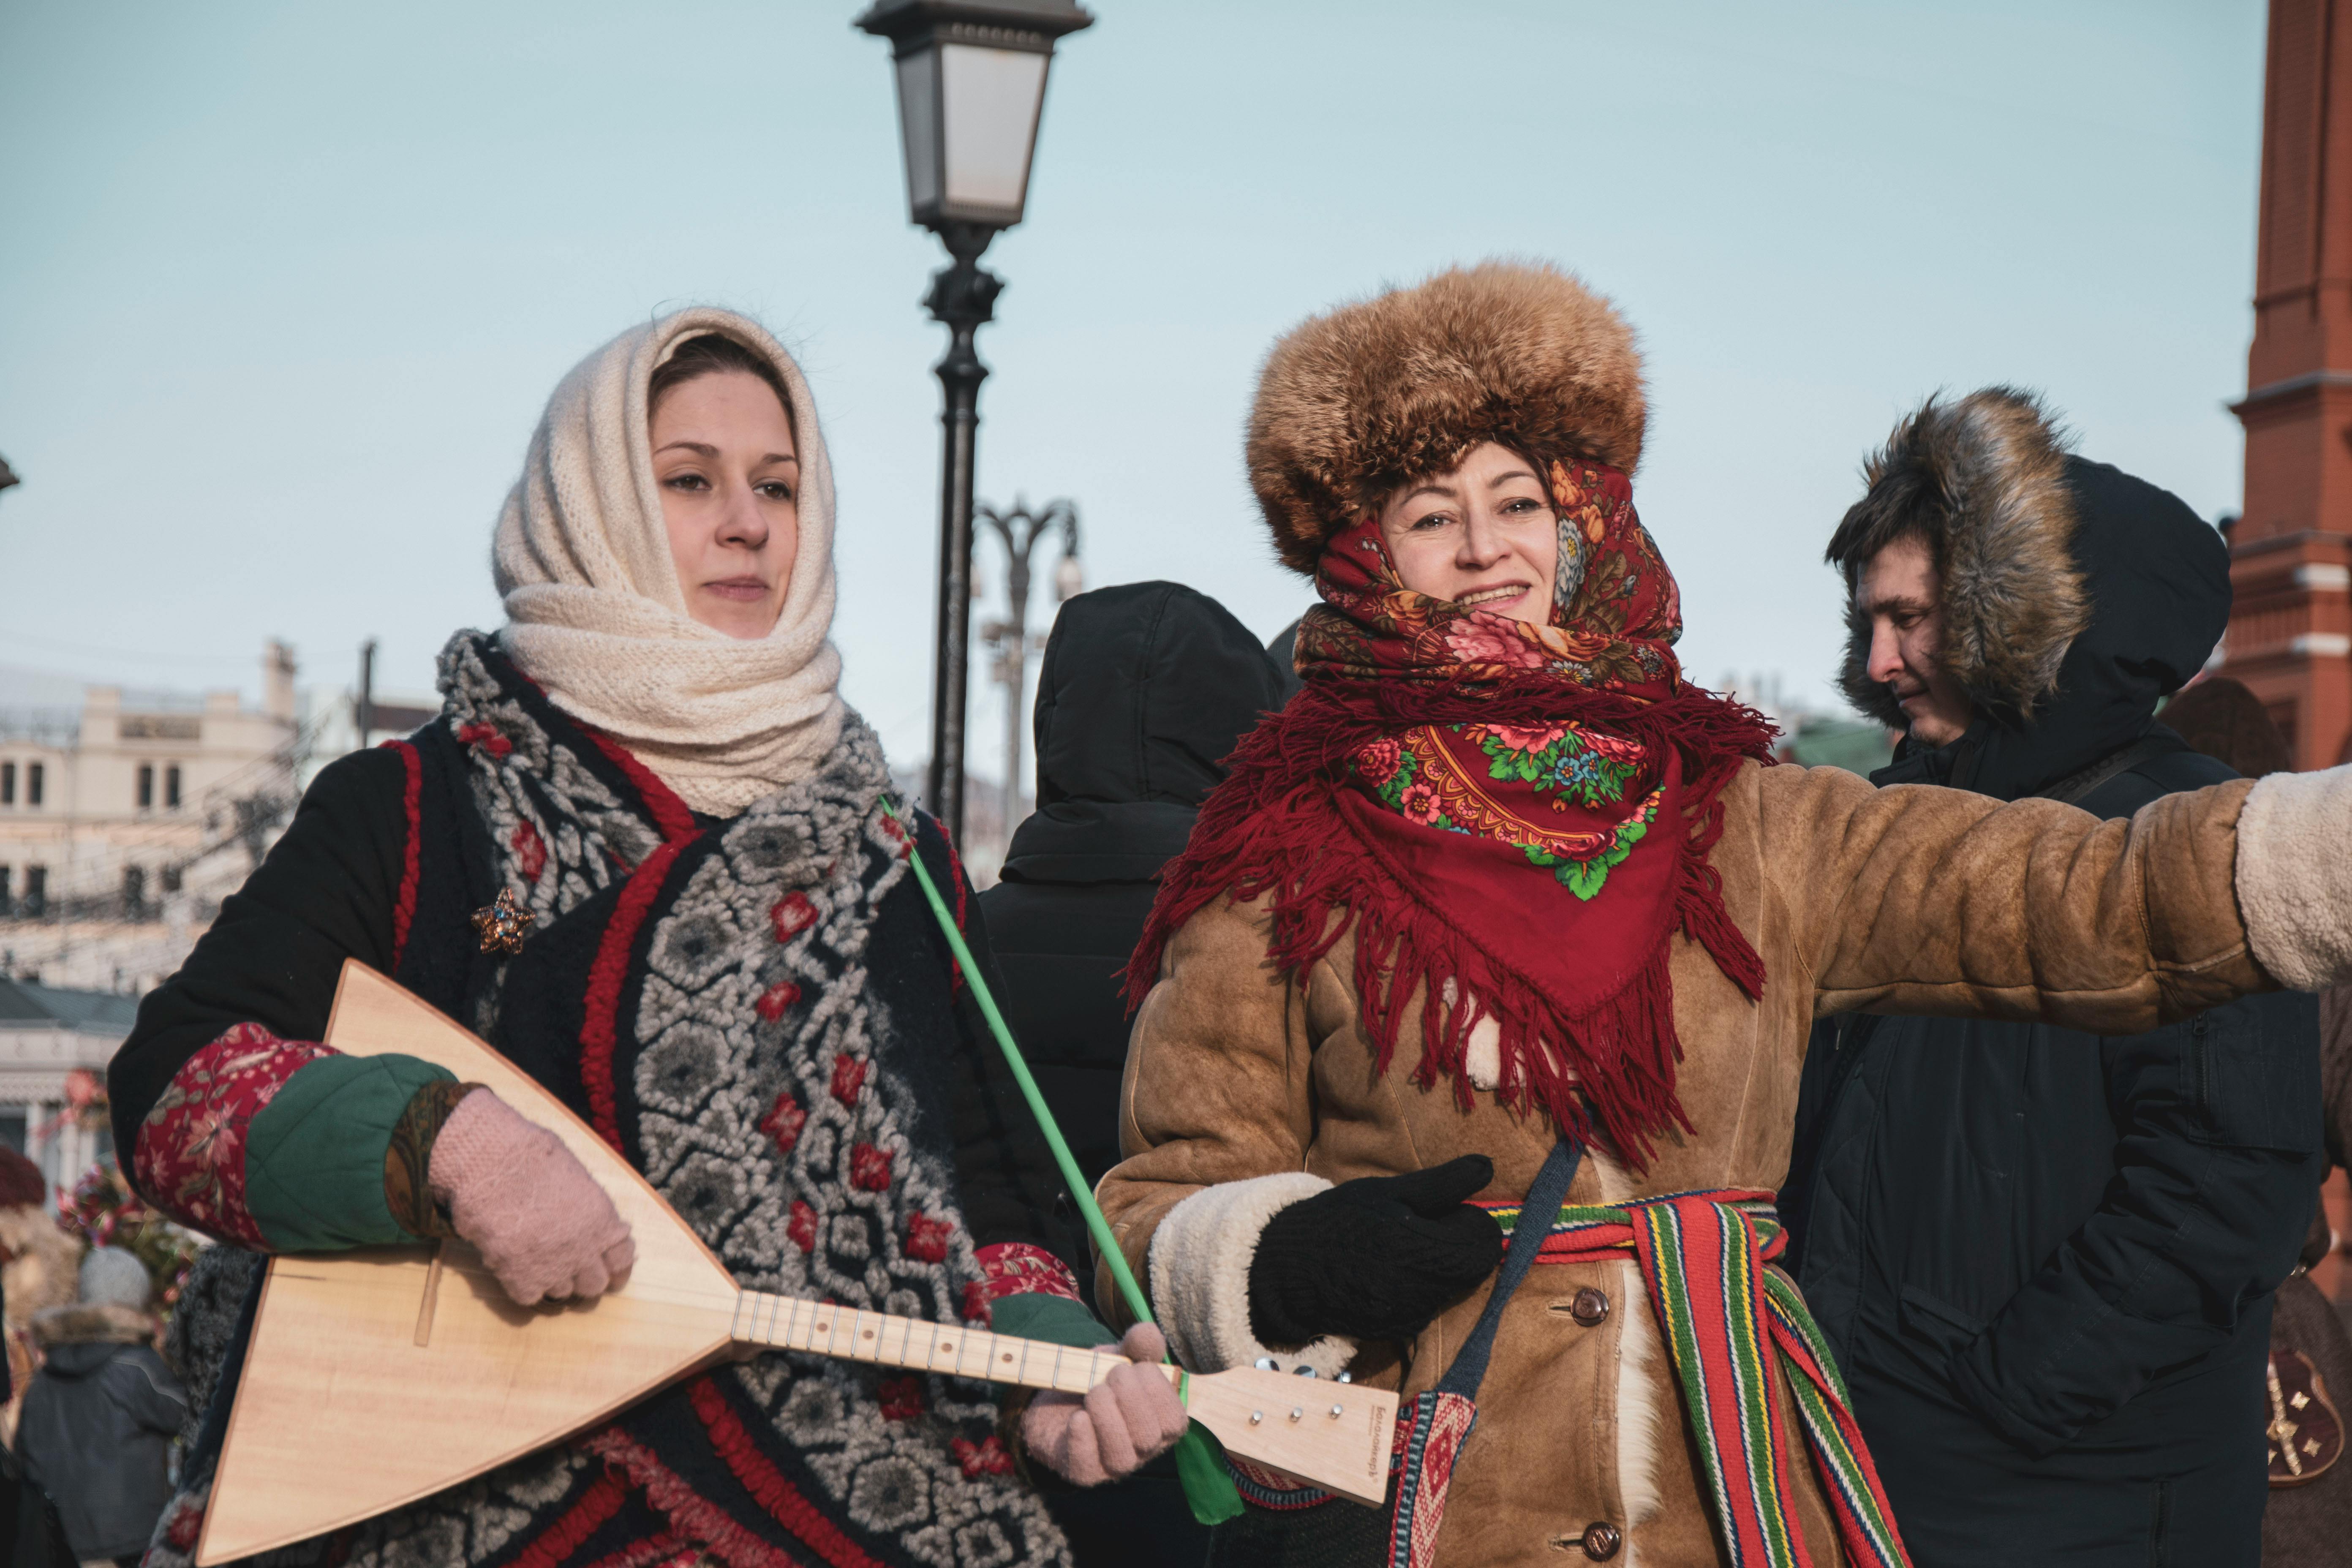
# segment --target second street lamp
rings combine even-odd
[[[892,41],[910,219],[939,233],[953,261],[934,277],[925,305],[951,333],[948,352],[936,367],[945,396],[939,610],[928,805],[958,838],[963,828],[963,769],[978,391],[988,372],[973,348],[977,328],[990,320],[1002,281],[977,263],[996,233],[1021,221],[1055,40],[1090,25],[1093,17],[1071,0],[878,0],[855,25]]]

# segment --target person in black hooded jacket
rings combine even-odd
[[[2241,1001],[2142,1036],[2100,1039],[2042,1026],[1849,1014],[1817,1026],[1805,1069],[1787,1194],[1792,1268],[1850,1384],[1856,1412],[1917,1568],[1965,1564],[2256,1564],[2265,1494],[2265,1357],[2273,1289],[2294,1268],[2322,1164],[2315,999],[2284,994]],[[2156,704],[2202,668],[2229,618],[2229,555],[2218,534],[2168,491],[2072,454],[2036,400],[1997,387],[1948,404],[1932,400],[1897,426],[1827,552],[1848,582],[1851,637],[1843,684],[1864,711],[1907,733],[1875,783],[1949,784],[2005,799],[2047,796],[2114,819],[2167,795],[2236,776],[2155,721]]]
[[[1087,592],[1063,605],[1045,651],[1034,711],[1038,809],[1015,830],[999,882],[979,899],[1003,977],[1003,1011],[1089,1184],[1118,1162],[1118,1106],[1129,1032],[1119,981],[1152,906],[1161,866],[1183,848],[1202,798],[1225,775],[1222,762],[1264,713],[1283,702],[1279,670],[1255,636],[1216,601],[1180,584],[1148,582]],[[1208,1532],[1193,1522],[1166,1458],[1125,1484],[1046,1496],[1080,1565],[1197,1565],[1206,1557]]]

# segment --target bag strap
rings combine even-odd
[[[1580,1163],[1583,1146],[1563,1134],[1551,1151],[1523,1201],[1519,1220],[1507,1245],[1505,1258],[1490,1297],[1475,1325],[1435,1389],[1475,1399],[1484,1377],[1506,1306],[1528,1275],[1563,1205]]]

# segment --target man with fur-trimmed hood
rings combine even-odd
[[[2255,1563],[2265,1492],[2265,1355],[2273,1289],[2294,1267],[2320,1166],[2315,1006],[2307,995],[2246,999],[2143,1034],[2101,1039],[2048,1023],[1848,1015],[1816,1026],[1785,1198],[1805,1294],[1838,1359],[1916,1563]],[[1950,403],[1932,399],[1896,426],[1827,550],[1848,584],[1850,639],[1843,682],[1855,706],[1906,735],[1875,783],[1945,784],[2004,800],[2054,798],[2107,819],[2236,776],[2157,721],[2157,706],[2200,669],[2229,618],[2229,560],[2221,538],[2170,493],[2076,455],[2033,396],[1993,387]]]

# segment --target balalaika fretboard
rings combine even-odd
[[[740,1297],[730,1330],[735,1342],[1037,1389],[1085,1394],[1126,1361],[1117,1355],[909,1318],[746,1290]]]

